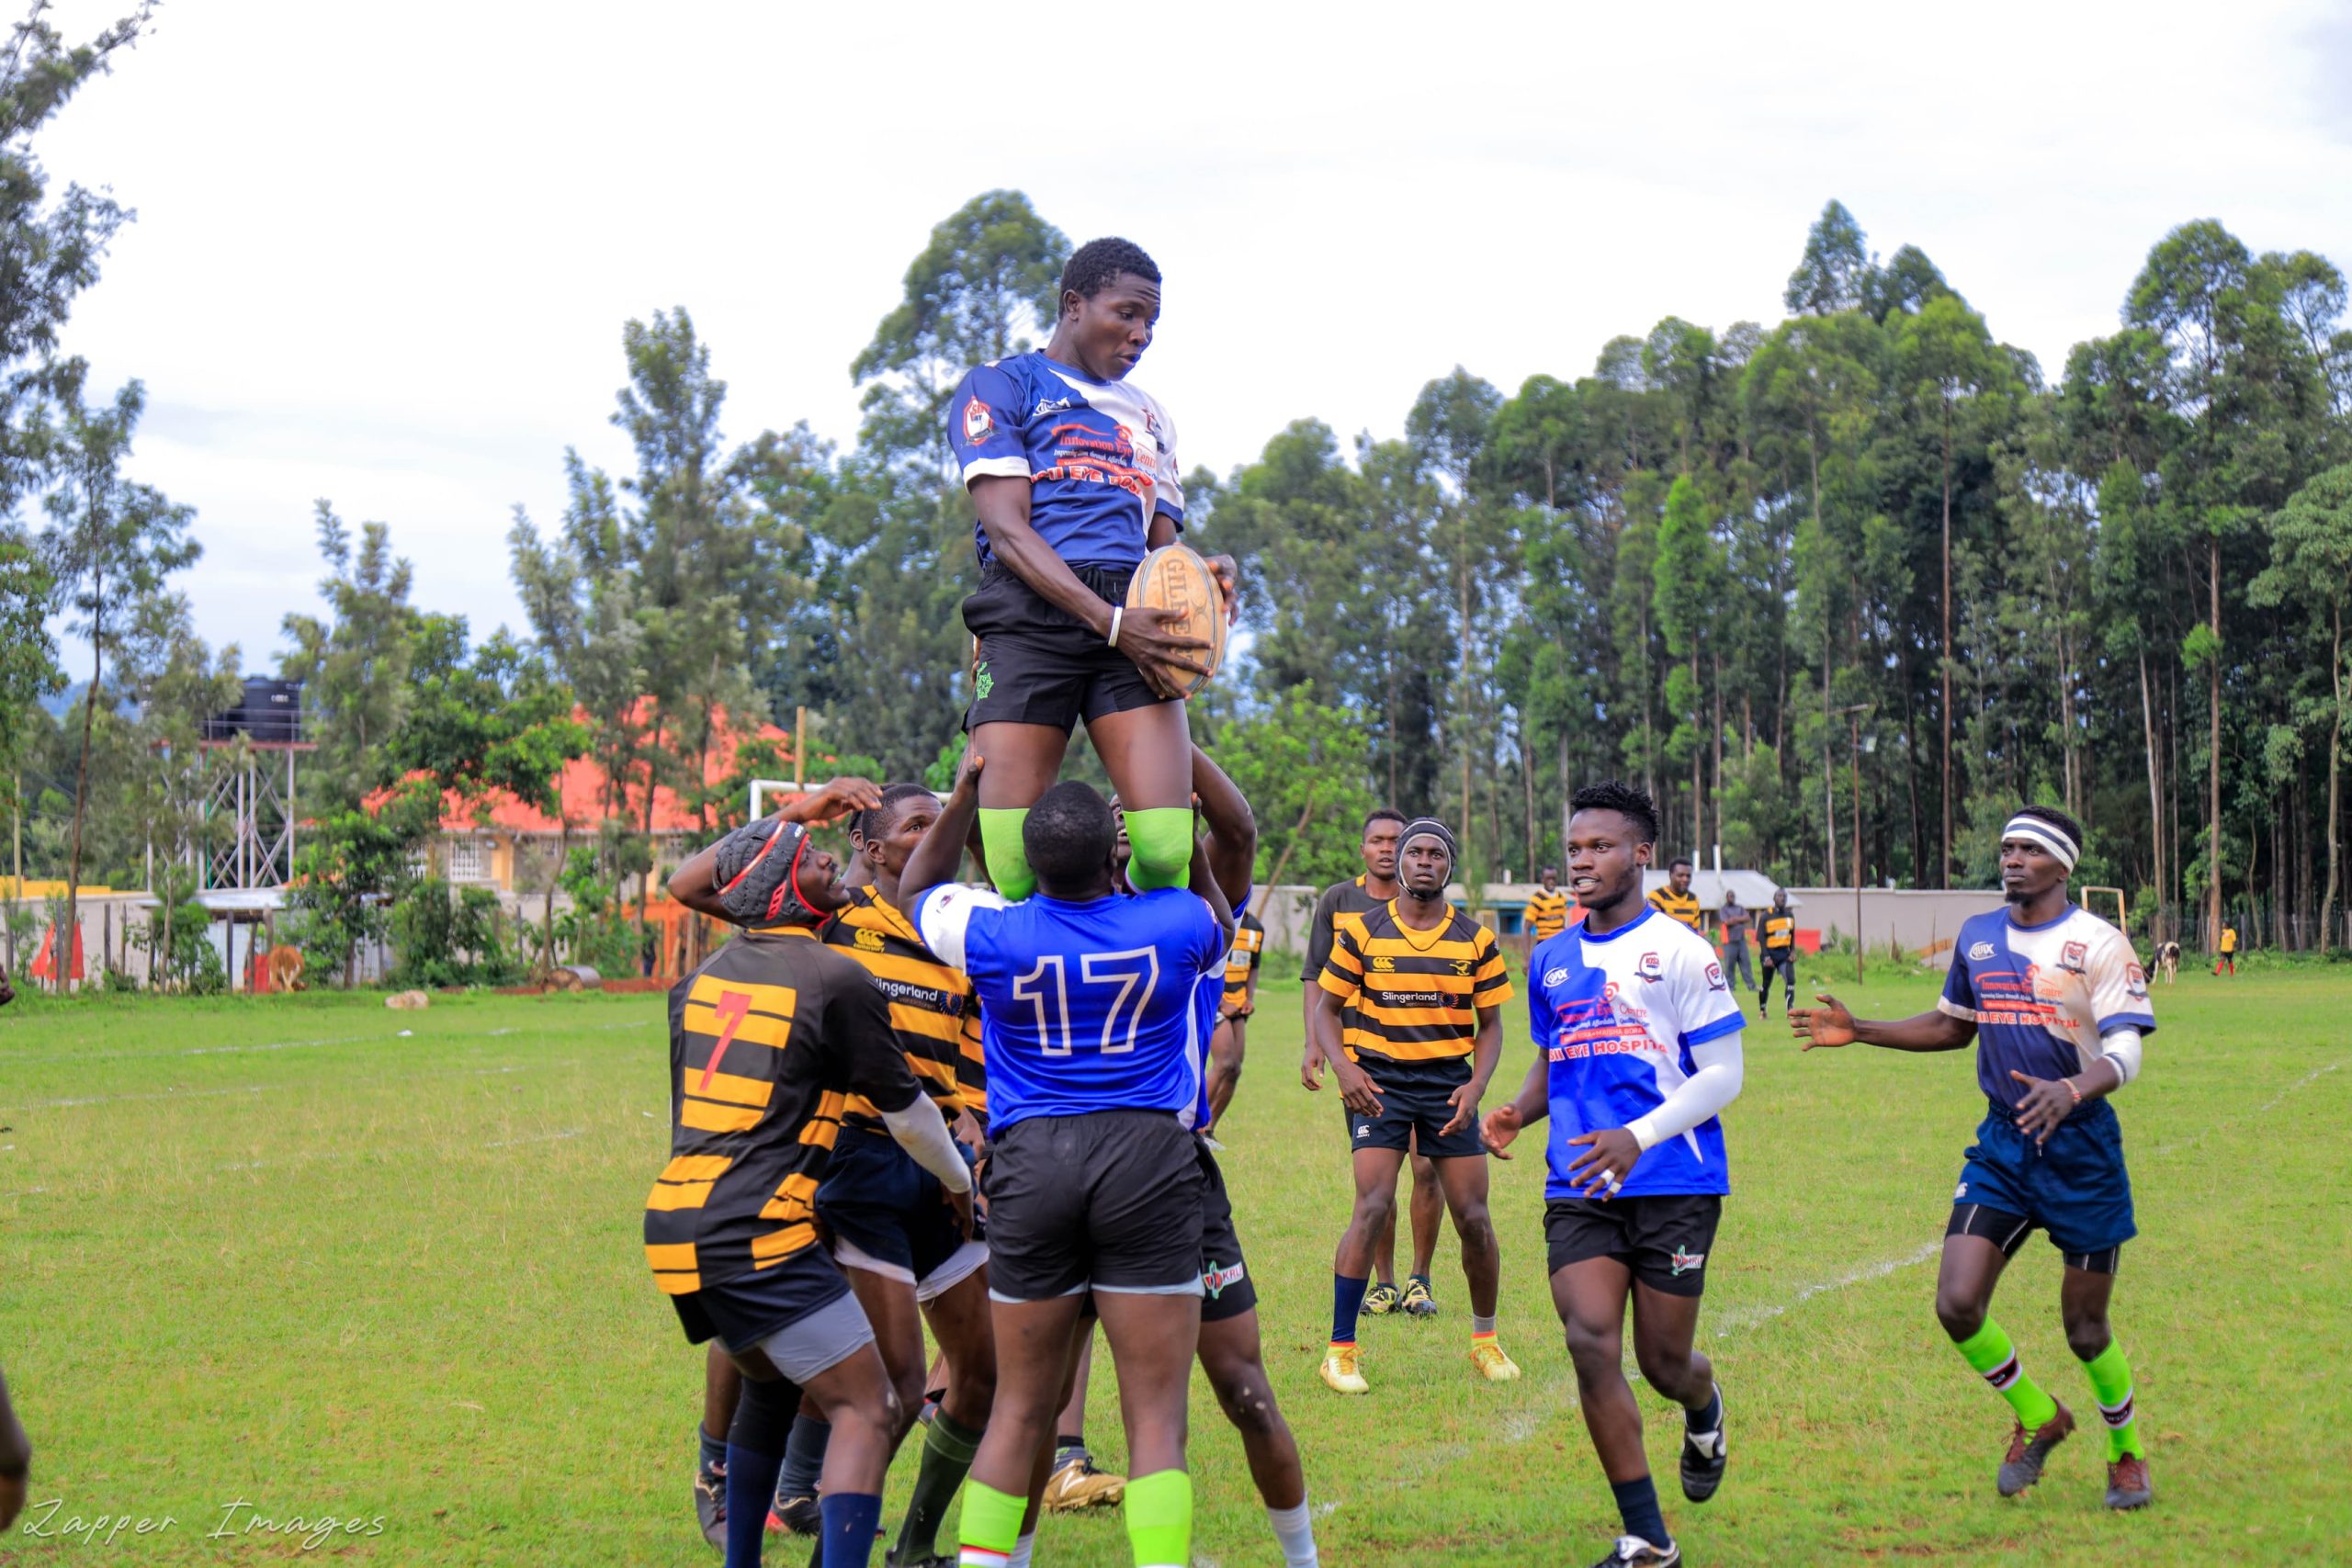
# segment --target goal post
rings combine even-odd
[[[2112,904],[2112,923],[2129,938],[2128,911],[2124,891],[2119,887],[2093,886],[2086,886],[2079,889],[2081,905],[2089,912],[2105,918],[2107,913],[2105,906],[2109,899]]]

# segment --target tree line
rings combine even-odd
[[[1196,726],[1259,807],[1267,881],[1346,875],[1363,813],[1384,802],[1453,821],[1473,882],[1557,860],[1567,791],[1612,773],[1650,787],[1668,819],[1665,849],[1809,884],[1988,885],[1998,824],[2021,798],[2064,805],[2090,829],[2082,878],[2128,889],[2141,931],[2199,934],[2224,906],[2260,940],[2303,947],[2343,927],[2341,762],[2352,684],[2342,632],[2352,581],[2352,351],[2341,273],[2312,252],[2255,254],[2215,221],[2187,222],[2154,243],[2109,336],[2076,345],[2057,378],[2008,344],[1915,246],[1877,257],[1854,217],[1831,201],[1805,237],[1778,323],[1706,327],[1673,317],[1606,344],[1588,375],[1532,377],[1509,395],[1460,367],[1428,383],[1388,440],[1295,419],[1231,474],[1188,477],[1194,541],[1241,561],[1247,652],[1196,704]],[[587,755],[605,782],[598,812],[544,869],[617,954],[651,880],[650,784],[675,787],[709,831],[741,818],[743,778],[788,765],[754,747],[714,786],[704,763],[720,728],[807,711],[828,766],[945,783],[970,680],[959,603],[974,583],[970,511],[944,446],[944,401],[966,367],[1042,342],[1069,240],[1016,191],[989,191],[939,223],[850,373],[865,417],[846,450],[797,423],[729,439],[726,385],[684,307],[626,323],[615,412],[631,462],[613,474],[568,451],[561,516],[511,515],[506,543],[527,625],[476,642],[463,620],[414,606],[390,527],[316,508],[326,612],[286,615],[280,672],[305,682],[312,916],[344,952],[378,936],[443,795],[504,789],[552,807],[555,770]],[[168,579],[196,555],[187,511],[119,479],[137,398],[84,410],[74,376],[12,327],[44,408],[9,429],[21,495],[47,485],[48,531],[0,531],[12,626],[0,710],[31,863],[130,875],[143,841],[192,830],[165,774],[191,724],[233,703],[238,651],[203,647]],[[34,700],[62,683],[46,627],[62,613],[97,660],[62,723]],[[136,547],[65,547],[114,527]],[[0,225],[61,220],[36,201]]]

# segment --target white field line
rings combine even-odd
[[[2199,1129],[2186,1138],[2160,1146],[2154,1151],[2154,1156],[2162,1157],[2193,1146],[2216,1132],[2227,1131],[2245,1121],[2265,1116],[2275,1111],[2293,1096],[2324,1077],[2337,1070],[2343,1064],[2340,1058],[2312,1070],[2287,1086],[2278,1094],[2245,1116],[2225,1122],[2215,1123]]]
[[[1757,1327],[1781,1316],[1815,1298],[1882,1279],[1928,1260],[1940,1252],[1943,1241],[1939,1238],[1898,1257],[1882,1259],[1834,1278],[1806,1285],[1776,1303],[1716,1314],[1712,1337],[1719,1339]]]

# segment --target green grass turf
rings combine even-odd
[[[666,1152],[660,998],[440,998],[424,1014],[390,1013],[374,998],[268,1000],[34,1002],[0,1019],[0,1357],[37,1449],[29,1526],[120,1515],[176,1522],[99,1547],[14,1534],[0,1561],[207,1563],[301,1557],[288,1535],[216,1535],[223,1517],[381,1519],[381,1534],[329,1540],[315,1553],[384,1564],[715,1562],[693,1531],[686,1492],[701,1371],[641,1260],[639,1204]],[[2136,1367],[2158,1501],[2137,1517],[2105,1514],[2097,1417],[2056,1320],[2057,1258],[2037,1238],[2013,1266],[1996,1307],[2032,1372],[2090,1422],[2025,1500],[2002,1502],[1991,1486],[2009,1416],[1946,1344],[1931,1314],[1932,1257],[1976,1107],[1970,1057],[1795,1052],[1779,1021],[1750,1038],[1747,1090],[1729,1118],[1736,1190],[1716,1247],[1701,1334],[1730,1393],[1734,1461],[1724,1493],[1703,1510],[1679,1500],[1673,1413],[1644,1393],[1652,1456],[1691,1562],[1788,1564],[1860,1557],[1960,1562],[2344,1561],[2352,1521],[2339,1439],[2349,1397],[2335,1360],[2352,1336],[2352,1249],[2343,1205],[2352,1076],[2343,1064],[2352,971],[2256,973],[2161,988],[2146,1076],[2120,1098],[2144,1237],[2129,1250],[2115,1317]],[[1440,1250],[1437,1320],[1366,1320],[1370,1397],[1342,1401],[1319,1386],[1330,1251],[1348,1203],[1337,1095],[1296,1087],[1297,989],[1268,984],[1224,1157],[1260,1290],[1273,1383],[1302,1442],[1327,1563],[1582,1564],[1616,1528],[1581,1426],[1543,1276],[1538,1151],[1494,1169],[1505,1277],[1501,1336],[1527,1375],[1508,1388],[1476,1382],[1465,1361],[1466,1300],[1449,1248]],[[1196,1380],[1197,1560],[1234,1567],[1278,1561],[1233,1437]],[[1048,1519],[1039,1561],[1075,1568],[1128,1562],[1116,1516]],[[1848,993],[1861,1010],[1899,1014],[1931,1005],[1933,979],[1888,976]],[[1113,1380],[1098,1375],[1089,1433],[1108,1467],[1121,1460]],[[1531,1053],[1516,1007],[1499,1094]],[[910,1452],[892,1474],[892,1523],[913,1472]]]

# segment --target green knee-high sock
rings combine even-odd
[[[1035,877],[1028,863],[1023,839],[1023,828],[1029,811],[1025,808],[979,808],[977,813],[989,874],[997,891],[1009,901],[1024,898],[1035,890]]]
[[[2130,1366],[2119,1342],[2111,1340],[2099,1355],[2084,1363],[2108,1429],[2108,1455],[2110,1461],[2128,1456],[2144,1457],[2136,1427],[2133,1385]]]
[[[975,1479],[966,1484],[959,1529],[959,1546],[1009,1559],[1018,1541],[1022,1519],[1027,1504],[1024,1496],[1006,1495]]]
[[[1129,881],[1137,891],[1186,886],[1193,850],[1192,811],[1187,807],[1126,809],[1125,818],[1132,852],[1128,873]]]
[[[2018,1420],[2030,1432],[2053,1417],[2056,1408],[2054,1400],[2021,1371],[2011,1339],[1998,1325],[1988,1318],[1975,1335],[1956,1345],[1962,1356],[2013,1408]]]
[[[1166,1470],[1129,1480],[1125,1495],[1125,1509],[1136,1568],[1184,1568],[1189,1563],[1193,1506],[1193,1488],[1188,1472],[1182,1470]]]
[[[925,1437],[919,1472],[893,1558],[910,1563],[929,1560],[937,1554],[936,1538],[948,1506],[970,1468],[981,1434],[962,1426],[943,1408],[936,1412]]]

